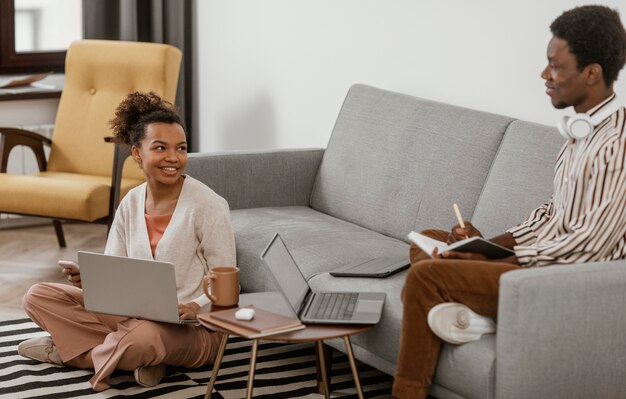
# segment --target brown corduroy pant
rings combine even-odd
[[[90,312],[85,309],[81,289],[63,284],[43,283],[32,286],[23,298],[24,309],[33,321],[50,334],[64,364],[83,369],[94,369],[95,373],[90,383],[95,391],[101,391],[109,388],[109,376],[115,369],[126,370],[133,370],[139,367],[157,365],[161,364],[194,368],[212,363],[216,356],[221,334],[209,331],[203,326],[170,324]]]
[[[474,261],[432,258],[412,244],[410,250],[411,267],[408,272],[402,293],[403,309],[403,318],[397,371],[394,380],[393,397],[417,399],[426,398],[435,372],[442,342],[430,329],[427,322],[427,317],[429,310],[438,304],[446,302],[456,302],[463,303],[477,313],[489,317],[496,318],[497,312],[500,276],[507,271],[518,269],[519,266],[507,263],[488,261]],[[441,241],[446,241],[449,233],[441,230],[427,230],[421,233]]]

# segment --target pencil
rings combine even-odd
[[[458,222],[461,228],[465,228],[465,225],[458,206],[455,202],[453,205],[453,206]]]
[[[453,205],[453,206],[459,225],[461,228],[465,229],[465,225],[458,206],[455,202]],[[466,234],[465,237],[467,239],[469,238]]]

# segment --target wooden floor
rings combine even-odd
[[[64,229],[67,247],[59,248],[51,221],[48,225],[36,227],[25,227],[0,230],[0,321],[18,318],[26,316],[21,305],[21,300],[23,295],[32,284],[39,282],[66,282],[57,263],[58,260],[76,260],[78,250],[97,252],[103,252],[106,241],[106,226],[98,224],[84,224],[80,223],[64,224]]]

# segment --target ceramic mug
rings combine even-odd
[[[210,269],[209,273],[203,278],[203,287],[205,294],[211,301],[215,305],[224,307],[237,305],[239,301],[239,268],[232,266],[218,266]]]

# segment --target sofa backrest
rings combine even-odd
[[[501,234],[507,229],[524,221],[531,211],[548,201],[553,191],[553,181],[555,160],[565,141],[558,133],[556,128],[517,120],[511,124],[507,130],[482,192],[471,221],[485,236],[490,237]]]
[[[505,131],[513,118],[443,104],[358,84],[351,87],[341,109],[315,181],[311,197],[311,208],[404,241],[409,231],[435,227],[449,228],[457,222],[451,205],[457,201],[467,221],[472,217],[475,207]]]

